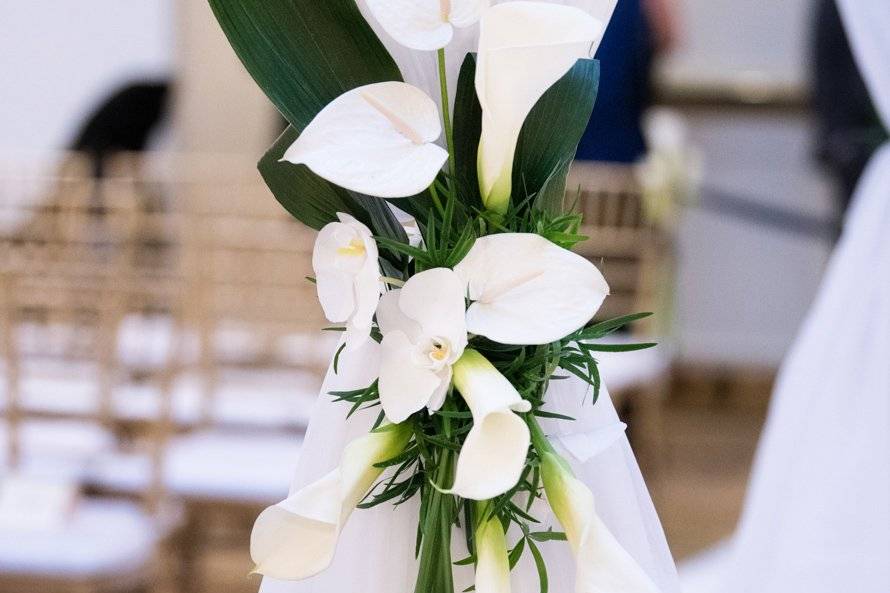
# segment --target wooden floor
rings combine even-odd
[[[770,373],[756,371],[714,378],[712,374],[702,377],[682,373],[673,386],[671,396],[665,404],[663,448],[655,457],[657,463],[643,462],[644,471],[675,557],[680,560],[724,538],[732,532],[742,504],[751,462],[765,415],[772,377]],[[227,549],[216,549],[205,555],[199,568],[200,581],[199,592],[256,593],[260,577],[248,575],[251,565],[246,545]],[[640,451],[641,461],[652,458]],[[159,593],[172,593],[160,588]]]

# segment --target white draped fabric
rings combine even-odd
[[[890,592],[890,145],[877,152],[860,183],[842,236],[813,307],[781,371],[765,432],[759,449],[744,514],[720,582],[710,593],[835,593],[839,592],[880,593]],[[843,0],[839,2],[852,46],[874,100],[886,124],[890,125],[890,2],[886,0]]]
[[[548,421],[543,428],[561,443],[577,474],[592,490],[596,498],[597,511],[620,542],[665,593],[679,593],[675,568],[658,518],[632,452],[605,389],[594,406],[586,385],[576,379],[552,382],[548,397],[552,410],[577,417],[577,421]],[[398,507],[387,504],[354,513],[342,532],[333,565],[318,576],[299,582],[264,579],[260,593],[413,593],[417,570],[414,551],[419,502],[416,498]],[[335,467],[346,443],[366,432],[377,413],[373,411],[345,420],[347,405],[333,402],[326,392],[366,385],[373,370],[362,365],[360,356],[353,355],[352,360],[341,358],[339,375],[328,373],[305,439],[292,491],[322,476]],[[547,542],[540,547],[547,561],[551,592],[568,593],[574,590],[575,565],[567,542]],[[512,575],[512,593],[538,593],[538,576],[530,555],[526,553]],[[461,591],[473,584],[472,567],[455,567],[455,591]],[[468,556],[461,533],[454,530],[453,558],[457,560]],[[545,526],[560,528],[543,504],[532,510]]]

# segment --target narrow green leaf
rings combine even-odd
[[[483,205],[480,197],[477,167],[477,157],[481,128],[482,109],[477,97],[475,89],[476,55],[470,52],[465,58],[459,73],[454,109],[454,121],[455,177],[458,187],[458,195],[462,202],[472,209],[482,209]]]

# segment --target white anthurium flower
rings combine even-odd
[[[344,450],[339,467],[315,482],[295,492],[285,500],[264,510],[256,520],[251,537],[250,554],[256,566],[254,572],[280,580],[300,580],[317,574],[329,566],[333,558],[340,531],[355,507],[373,485],[383,470],[373,465],[392,458],[403,451],[411,437],[411,427],[386,424],[376,430],[350,443]]]
[[[476,593],[510,593],[511,589],[510,578],[510,569],[507,543],[503,526],[497,517],[491,517],[476,528],[474,537],[476,556],[475,579],[474,584]]]
[[[516,1],[495,5],[485,12],[480,22],[480,36],[475,84],[482,111],[482,127],[478,156],[478,166],[481,194],[485,205],[489,210],[505,213],[510,200],[512,170],[517,141],[524,121],[536,103],[549,88],[571,69],[577,60],[593,55],[604,33],[604,24],[578,8],[541,2]]]
[[[417,50],[435,50],[445,47],[452,39],[455,27],[467,27],[477,22],[483,12],[489,5],[489,0],[365,0],[370,12],[388,34],[397,42],[409,48]]]
[[[377,319],[383,338],[381,342],[381,361],[378,386],[382,408],[390,422],[399,423],[425,406],[433,412],[443,404],[452,376],[452,365],[463,355],[466,341],[464,285],[456,273],[447,268],[436,268],[421,272],[410,278],[401,289],[389,291],[383,296],[377,310]]]
[[[528,412],[531,407],[528,401],[523,400],[513,385],[483,356],[475,350],[467,349],[453,367],[453,383],[469,406],[473,419],[473,425],[465,440],[458,457],[454,482],[449,492],[471,500],[487,500],[509,491],[518,481],[525,463],[530,442],[530,432],[524,420],[514,412]]]
[[[594,497],[590,489],[575,477],[566,461],[551,450],[541,454],[541,475],[548,501],[565,532],[576,559],[576,593],[659,593],[659,589],[630,555],[620,544],[596,512]]]
[[[562,338],[583,326],[592,318],[609,292],[609,287],[599,270],[590,262],[581,256],[558,246],[539,235],[527,233],[505,233],[478,238],[465,258],[454,268],[468,286],[468,297],[472,303],[467,311],[467,330],[504,344],[535,345],[549,343]]]
[[[329,223],[320,230],[314,246],[312,260],[318,297],[326,318],[333,323],[346,323],[346,346],[351,349],[363,344],[369,337],[373,316],[380,298],[380,275],[377,245],[370,230],[363,224],[348,214],[338,213],[339,222]]]
[[[305,164],[317,175],[341,187],[372,196],[391,198],[413,196],[425,190],[433,181],[448,157],[447,151],[434,143],[441,134],[439,113],[435,103],[426,93],[406,83],[390,81],[361,86],[339,96],[321,110],[284,154],[282,160],[297,164]]]

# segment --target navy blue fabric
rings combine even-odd
[[[641,5],[641,0],[619,0],[611,21],[596,56],[600,61],[601,75],[597,99],[591,118],[580,143],[577,154],[577,159],[626,163],[636,162],[644,153],[646,148],[641,126],[642,115],[648,103],[651,56],[651,43],[649,30]]]

